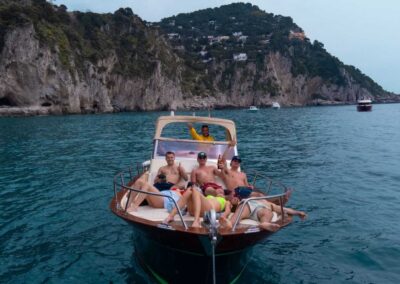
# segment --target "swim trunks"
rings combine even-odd
[[[210,199],[216,199],[220,204],[220,211],[224,211],[226,203],[226,201],[224,197],[216,196],[218,197],[216,197],[212,195],[209,195],[205,198]]]
[[[203,192],[204,193],[206,189],[210,187],[214,189],[222,189],[222,186],[221,186],[217,184],[212,182],[207,182],[209,183],[205,183],[200,187]]]
[[[164,198],[164,208],[166,208],[168,212],[171,212],[175,206],[175,205],[171,198],[165,197]],[[164,190],[162,193],[163,195],[172,197],[176,202],[179,200],[180,196],[178,195],[176,191],[168,190]]]
[[[261,209],[265,209],[264,208],[269,210],[272,211],[272,206],[263,202],[261,202],[258,200],[251,200],[246,204],[249,206],[250,214],[249,219],[259,222],[258,213]]]
[[[169,182],[157,182],[159,183],[155,183],[154,186],[155,187],[159,190],[162,191],[166,190],[170,190],[171,188],[174,184]]]

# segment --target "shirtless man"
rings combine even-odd
[[[157,176],[154,181],[154,185],[157,189],[162,190],[166,190],[170,189],[173,185],[178,185],[181,180],[187,181],[188,177],[184,169],[181,164],[177,165],[175,163],[175,153],[170,151],[166,153],[165,158],[167,165],[160,167],[157,173]]]
[[[248,218],[259,222],[259,227],[264,230],[275,232],[280,228],[280,224],[272,223],[273,213],[281,214],[281,207],[266,200],[259,199],[261,200],[252,200],[248,201],[246,205],[243,209],[242,215],[240,216],[240,220]],[[231,221],[235,222],[239,216],[240,208],[244,206],[243,203],[235,212],[229,220],[226,216],[221,216],[220,221],[223,228],[231,229],[232,225]],[[306,212],[296,210],[289,208],[284,207],[283,210],[286,214],[293,216],[299,216],[303,221],[307,216]]]
[[[223,189],[220,185],[216,184],[215,176],[221,176],[221,172],[214,166],[206,166],[207,160],[207,154],[204,152],[199,152],[197,159],[199,167],[193,170],[191,174],[191,181],[195,184],[199,185],[204,194],[207,195],[209,191],[219,191],[216,193],[223,193]]]
[[[230,165],[230,169],[227,168],[226,163],[226,156],[229,151],[229,147],[234,147],[237,141],[233,140],[225,151],[223,155],[221,160],[219,161],[218,166],[221,170],[219,175],[224,182],[228,190],[232,192],[230,198],[234,196],[240,199],[251,197],[264,196],[264,194],[260,192],[253,191],[254,187],[248,183],[247,175],[243,172],[239,171],[241,160],[238,156],[233,156]],[[292,189],[288,189],[284,198],[284,204],[287,202],[292,193]],[[236,204],[238,200],[234,201],[231,203]]]

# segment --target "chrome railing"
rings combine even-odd
[[[251,170],[247,171],[246,169],[246,172],[249,182],[254,188],[255,190],[260,191],[266,195],[270,194],[271,191],[273,191],[277,190],[286,192],[289,189],[285,185],[278,181],[274,180],[271,178],[265,175],[264,174],[254,170]]]
[[[177,210],[177,212],[183,225],[186,231],[189,228],[183,219],[183,215],[177,203],[171,196],[160,193],[149,192],[138,189],[131,186],[126,185],[125,181],[126,177],[125,172],[120,172],[114,176],[114,195],[116,202],[116,207],[118,210],[122,210],[127,214],[127,209],[130,203],[132,192],[135,192],[139,194],[143,194],[164,197],[162,198],[167,198],[173,202],[174,206]],[[120,204],[122,200],[118,200],[118,192],[123,189],[129,191],[128,194],[125,206],[125,208],[121,208]],[[139,167],[137,167],[138,171],[138,175],[134,177],[132,175],[132,170],[130,166],[129,171],[129,181],[133,181],[136,177],[137,179],[147,169],[143,166],[141,172]]]

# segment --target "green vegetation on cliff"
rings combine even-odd
[[[248,3],[236,3],[228,5],[179,15],[163,19],[159,24],[161,28],[170,42],[192,66],[197,66],[198,69],[212,69],[212,63],[224,63],[226,67],[222,75],[224,79],[220,85],[222,90],[229,88],[230,83],[226,81],[238,66],[234,59],[235,54],[246,54],[246,62],[255,62],[258,70],[263,70],[266,56],[271,52],[278,52],[282,55],[291,59],[291,71],[294,76],[303,75],[307,77],[320,77],[328,83],[345,86],[349,83],[346,79],[346,73],[351,75],[355,81],[373,93],[379,93],[383,92],[382,88],[371,79],[353,67],[344,65],[339,59],[329,54],[321,43],[317,41],[311,43],[301,28],[294,24],[291,18],[267,13]],[[274,82],[258,82],[255,77],[254,90],[262,89],[276,95],[278,90]]]
[[[67,12],[67,8],[63,5],[59,6],[52,5],[44,0],[32,0],[32,5],[25,5],[16,1],[0,2],[0,49],[3,48],[6,33],[14,28],[26,25],[33,24],[37,35],[41,43],[47,45],[58,54],[60,61],[65,68],[71,68],[72,63],[80,72],[85,68],[84,61],[90,61],[96,65],[100,60],[116,56],[116,62],[113,72],[127,76],[149,77],[154,71],[157,61],[164,63],[165,68],[174,64],[175,56],[162,51],[166,44],[161,41],[154,30],[149,30],[143,21],[134,14],[130,8],[120,9],[114,13],[105,14],[74,12]]]
[[[337,58],[330,55],[321,43],[315,40],[312,44],[301,28],[296,25],[291,18],[267,13],[250,4],[237,3],[166,18],[158,23],[146,23],[133,13],[130,8],[121,8],[114,13],[100,14],[89,12],[68,12],[65,5],[56,6],[44,0],[0,0],[0,51],[4,47],[6,35],[17,28],[32,25],[36,32],[35,36],[43,46],[47,46],[58,56],[61,66],[72,73],[77,70],[80,75],[87,74],[88,62],[92,62],[99,72],[105,71],[111,64],[113,73],[128,77],[148,78],[160,67],[163,75],[178,82],[184,93],[199,96],[205,96],[231,92],[238,74],[240,74],[240,84],[246,83],[250,89],[273,97],[282,95],[281,82],[266,68],[272,54],[279,54],[288,61],[290,71],[294,78],[301,76],[307,79],[318,77],[327,85],[333,84],[344,87],[354,84],[360,85],[373,94],[380,94],[385,92],[378,84],[354,67],[345,65]],[[114,83],[110,78],[106,87],[112,87]]]

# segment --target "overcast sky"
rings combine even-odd
[[[67,6],[69,11],[77,10],[103,13],[108,12],[113,12],[121,7],[131,7],[133,12],[146,21],[158,21],[162,18],[206,8],[211,8],[235,2],[250,2],[267,12],[292,17],[295,23],[301,27],[312,41],[316,39],[324,44],[327,50],[346,64],[353,65],[377,82],[386,90],[400,94],[400,0],[394,0],[265,0],[243,1],[203,0],[117,0],[110,1],[91,0],[55,0],[54,3],[58,5],[63,4]]]

